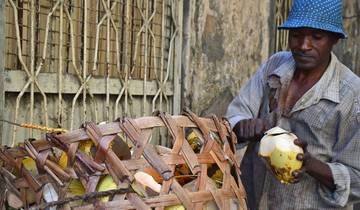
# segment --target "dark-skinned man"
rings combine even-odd
[[[342,38],[347,38],[342,26],[342,0],[294,0],[288,19],[279,29],[289,30],[288,46],[292,52],[281,52],[274,55],[259,68],[228,107],[227,117],[238,139],[239,147],[247,146],[241,165],[241,177],[247,193],[249,209],[279,210],[302,209],[353,209],[352,203],[359,201],[360,195],[360,79],[339,61],[332,52],[333,46]],[[276,125],[297,135],[298,139],[295,143],[302,147],[305,151],[304,155],[298,155],[296,159],[303,160],[303,167],[299,170],[294,172],[295,179],[294,183],[286,185],[279,182],[266,168],[264,163],[257,154],[260,140],[266,130]]]

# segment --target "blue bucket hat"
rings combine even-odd
[[[294,0],[291,11],[290,12],[287,21],[280,26],[279,29],[288,29],[306,27],[312,28],[319,29],[339,34],[342,38],[346,38],[347,36],[343,29],[342,19],[342,0]]]

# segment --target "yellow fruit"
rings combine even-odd
[[[71,195],[76,196],[80,196],[85,194],[85,189],[81,182],[79,181],[81,180],[76,179],[72,179],[69,184],[68,189],[68,191]]]
[[[187,140],[194,152],[198,153],[198,151],[199,153],[202,146],[202,143],[194,130],[192,130],[187,136]]]
[[[92,157],[91,148],[94,145],[92,141],[90,140],[88,140],[80,142],[78,150],[82,152],[89,157]],[[68,157],[66,153],[67,152],[62,152],[59,159],[58,163],[59,165],[62,169],[66,169],[67,167],[68,161]]]
[[[294,144],[294,140],[297,139],[296,135],[285,130],[279,127],[274,127],[265,133],[265,136],[260,140],[259,155],[265,158],[270,166],[275,175],[277,179],[286,184],[290,183],[294,178],[292,175],[292,172],[301,168],[303,163],[295,158],[299,154],[303,154],[303,149],[300,147]]]
[[[280,149],[275,149],[271,155],[270,158],[270,162],[273,166],[273,170],[277,178],[284,183],[289,183],[293,178],[292,173],[293,171],[301,168],[302,166],[302,162],[297,160],[296,157],[298,153],[299,152],[287,151],[283,151]]]
[[[87,140],[85,141],[81,141],[79,145],[79,150],[83,152],[85,152],[83,153],[90,157],[92,156],[91,149],[91,148],[94,144],[91,140]]]
[[[25,157],[22,161],[23,166],[33,175],[37,175],[38,173],[38,172],[37,168],[36,163],[33,159],[29,157]]]
[[[140,188],[142,187],[141,184],[137,183],[135,180],[131,183],[131,187],[135,192],[135,193],[141,197],[145,197],[145,189]]]
[[[110,175],[106,175],[100,180],[97,186],[97,191],[100,192],[106,191],[113,190],[117,189],[117,187],[116,183],[115,183]],[[109,201],[109,196],[104,196],[106,197],[102,197],[101,200],[102,202],[106,202]]]
[[[198,138],[198,137],[193,129],[188,135],[187,138],[188,140]]]
[[[59,166],[63,169],[66,169],[67,168],[68,158],[67,154],[64,152],[62,152],[58,162]]]
[[[185,210],[185,207],[181,205],[174,205],[172,206],[168,206],[163,209],[167,210]]]
[[[211,179],[215,182],[217,187],[220,188],[221,188],[223,180],[223,174],[219,168],[218,170],[216,170],[214,174],[211,177]]]

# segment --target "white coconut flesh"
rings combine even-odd
[[[265,157],[269,157],[274,150],[276,145],[272,141],[271,139],[262,139],[260,143],[259,151],[259,155]]]
[[[287,133],[291,133],[285,130],[280,127],[276,126],[277,127],[274,127],[265,132],[265,135],[278,135]]]
[[[303,149],[298,146],[294,144],[294,140],[298,138],[293,134],[279,127],[274,127],[266,132],[260,143],[259,151],[259,155],[260,155],[264,157],[269,157],[274,150],[276,149],[283,152],[290,152],[303,153]]]

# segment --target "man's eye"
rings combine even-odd
[[[321,39],[323,36],[320,34],[314,34],[313,37],[315,39]]]

